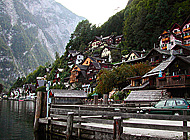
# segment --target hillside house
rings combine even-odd
[[[165,50],[170,50],[177,44],[181,45],[182,43],[182,33],[180,29],[180,26],[176,23],[175,23],[170,30],[166,31],[164,31],[161,35],[159,39],[160,41],[160,49]]]
[[[144,57],[145,53],[145,50],[141,51],[132,50],[129,54],[125,55],[122,59],[122,62],[130,61],[135,59]]]
[[[177,97],[181,97],[190,98],[190,61],[190,56],[174,56],[170,61],[165,67],[166,68],[161,69],[162,73],[162,77],[156,77],[156,88],[159,89],[167,89],[167,91],[171,93],[171,96]]]
[[[189,16],[182,25],[181,28],[183,36],[183,45],[187,47],[190,47],[190,16]]]
[[[146,61],[147,59],[152,66],[156,66],[160,64],[162,62],[169,58],[172,54],[173,55],[179,54],[177,52],[168,50],[164,50],[157,48],[153,48],[146,56]]]
[[[74,50],[70,50],[69,49],[67,58],[69,61],[68,60],[68,65],[71,69],[73,66],[73,65],[77,64],[81,64],[82,63],[84,59],[84,55],[80,52],[78,52]]]
[[[81,83],[79,82],[84,83],[85,83],[87,79],[86,75],[86,71],[88,67],[89,66],[83,65],[77,65],[77,64],[71,69],[70,73],[71,71],[70,82],[71,84],[76,82]]]

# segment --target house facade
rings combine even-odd
[[[183,38],[183,45],[187,47],[190,47],[190,15],[182,25],[181,30],[182,28]]]

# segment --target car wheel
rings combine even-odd
[[[180,114],[180,112],[174,112],[173,114],[177,116],[181,115]]]

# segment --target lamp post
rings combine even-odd
[[[50,89],[49,91],[50,86],[50,82],[49,80],[46,84],[47,97],[47,112],[46,116],[48,119],[49,110],[48,106],[49,100],[49,93]]]

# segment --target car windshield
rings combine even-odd
[[[163,107],[165,105],[165,101],[162,101],[158,102],[155,106],[156,108]]]
[[[185,101],[183,100],[176,100],[177,105],[186,105]]]

